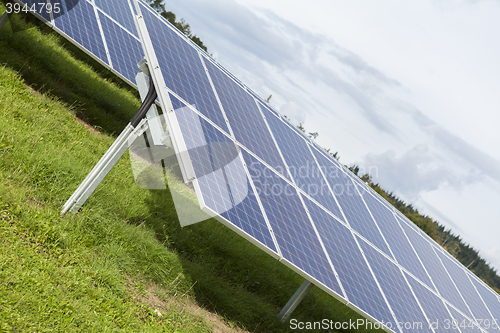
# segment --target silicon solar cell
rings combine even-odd
[[[481,329],[459,312],[452,307],[448,306],[448,308],[454,319],[451,324],[445,323],[445,328],[449,327],[449,331],[457,331],[457,327],[463,333],[481,333]]]
[[[405,268],[428,286],[432,288],[432,284],[424,268],[409,242],[407,240],[403,231],[402,230],[393,213],[390,211],[369,193],[365,192],[363,194],[364,200],[368,208],[377,222],[388,243],[395,258],[399,264]]]
[[[450,330],[445,329],[446,323],[451,323],[453,319],[447,309],[441,298],[409,275],[406,275],[407,280],[414,292],[422,308],[428,319],[429,325],[436,333],[449,332]]]
[[[470,311],[460,295],[453,282],[448,275],[444,267],[430,244],[419,234],[402,222],[400,223],[410,241],[416,250],[420,259],[421,259],[440,295],[446,299],[468,316],[471,317]]]
[[[69,10],[67,3],[63,1],[62,3],[64,14],[54,18],[54,25],[87,50],[107,65],[109,64],[104,44],[95,13],[94,6],[85,0],[77,1],[75,6]]]
[[[479,295],[470,281],[467,276],[465,271],[457,265],[447,257],[440,252],[437,252],[440,258],[458,289],[473,315],[475,319],[483,321],[487,319],[492,320],[493,319],[482,301]]]
[[[327,213],[313,202],[305,198],[305,203],[316,226],[319,234],[332,261],[347,296],[349,302],[353,304],[373,317],[387,323],[390,322],[394,328],[396,325],[386,302],[361,252],[351,231],[344,225]]]
[[[313,151],[318,163],[320,167],[327,171],[327,179],[340,206],[350,226],[369,241],[390,256],[392,256],[378,228],[364,204],[362,199],[350,178],[340,169],[335,166],[320,153]]]
[[[343,220],[340,210],[330,189],[309,148],[307,143],[300,137],[295,134],[293,130],[280,119],[268,112],[265,116],[286,163],[290,174],[296,185],[324,207],[328,209],[340,219]]]
[[[254,153],[261,158],[275,170],[281,173],[283,176],[288,177],[285,167],[270,133],[255,101],[253,97],[238,84],[218,68],[207,60],[205,63],[221,103],[223,109],[234,133],[235,139]]]
[[[96,0],[95,4],[88,0],[50,1],[51,7],[47,7],[47,1],[21,0],[17,2],[31,6],[36,5],[37,11],[36,15],[89,55],[111,69],[135,88],[135,76],[137,72],[137,64],[144,56],[141,44],[137,37],[137,33],[131,8],[128,0]],[[52,13],[46,9],[51,8]]]
[[[122,75],[131,82],[135,82],[135,77],[137,73],[137,63],[143,59],[144,57],[141,44],[139,40],[118,25],[105,15],[101,13],[100,18],[101,24],[108,48],[112,65],[112,68]]]
[[[370,245],[359,238],[360,244],[376,277],[397,319],[398,328],[410,332],[432,332],[429,328],[429,324],[405,280],[402,272],[400,268]]]
[[[489,328],[493,327],[493,330],[498,331],[500,330],[500,300],[495,292],[478,280],[479,279],[468,272],[468,277],[475,287],[477,291],[493,318],[493,319],[489,321],[485,318],[482,322],[478,323],[481,327]]]
[[[244,150],[242,150],[244,158],[261,199],[266,215],[272,227],[282,254],[284,258],[338,294],[343,295],[339,285],[322,247],[297,193],[294,187],[288,183]]]
[[[137,32],[134,21],[133,13],[130,7],[128,0],[95,0],[95,5],[100,9],[107,14],[130,33],[137,37]]]
[[[142,12],[145,22],[149,29],[149,35],[153,43],[163,76],[165,79],[165,86],[187,103],[194,106],[197,110],[205,116],[225,132],[229,134],[229,130],[208,78],[202,62],[196,49],[181,36],[174,29],[170,24],[165,21],[160,19],[157,14],[148,9],[144,4]]]
[[[171,97],[187,148],[187,153],[193,163],[198,183],[201,189],[203,206],[218,214],[274,252],[277,251],[264,217],[248,180],[237,148],[231,140],[189,108],[171,96]]]
[[[194,169],[197,195],[202,209],[337,298],[350,302],[351,306],[369,318],[390,324],[395,332],[429,332],[429,323],[445,323],[455,317],[461,332],[477,332],[481,330],[468,319],[474,320],[487,331],[499,331],[493,323],[500,318],[500,297],[441,248],[403,215],[300,131],[282,119],[278,113],[224,68],[212,59],[141,1],[140,6],[148,34],[144,35],[152,42],[154,54],[164,79],[157,87],[158,93],[174,107],[177,129],[170,134],[184,143],[186,150],[177,154]],[[80,48],[133,84],[137,67],[148,44],[140,44],[130,4],[127,0],[62,1],[62,13],[50,15],[43,13],[39,15]],[[395,320],[404,323],[422,323],[422,327],[397,329]],[[445,332],[444,326],[438,325],[433,332]],[[36,1],[26,0],[26,4],[32,5]],[[163,105],[165,111],[170,105]],[[483,325],[489,320],[491,325]]]

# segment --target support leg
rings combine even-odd
[[[126,151],[131,138],[143,133],[143,128],[146,124],[145,116],[147,111],[153,108],[156,113],[156,107],[153,105],[157,95],[153,87],[144,86],[146,81],[142,80],[138,80],[138,85],[140,90],[149,90],[147,94],[142,96],[143,104],[137,113],[108,150],[91,171],[73,194],[64,205],[60,215],[63,215],[69,211],[76,213],[94,191],[108,173]]]
[[[313,284],[309,281],[305,280],[291,298],[280,312],[278,315],[278,319],[283,323],[285,322],[300,303],[306,295],[308,291],[312,288]]]

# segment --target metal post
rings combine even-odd
[[[142,134],[147,127],[148,123],[145,117],[135,128],[129,123],[91,171],[64,205],[60,215],[63,215],[69,211],[76,213],[82,206],[129,147],[130,137]],[[149,90],[149,82],[147,81],[146,74],[142,72],[148,68],[142,60],[139,64],[141,71],[136,78],[142,100],[147,96],[141,92]],[[153,116],[158,114],[154,103],[148,113],[148,118],[154,118],[159,124],[158,117]],[[161,125],[155,124],[155,130],[162,129]],[[153,115],[149,115],[150,111]]]
[[[9,15],[6,11],[0,18],[0,30],[2,30],[2,29],[7,22],[9,18]]]
[[[292,313],[300,303],[306,295],[308,291],[312,288],[313,284],[309,281],[305,280],[283,308],[278,315],[278,319],[283,323],[287,320]]]

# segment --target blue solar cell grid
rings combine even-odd
[[[171,96],[171,97],[187,149],[187,153],[193,164],[198,183],[201,189],[204,203],[206,207],[217,213],[273,251],[277,252],[269,230],[254,193],[250,185],[237,148],[229,138],[202,118],[196,113]]]
[[[343,220],[341,212],[324,177],[315,160],[306,142],[300,137],[295,134],[294,131],[279,118],[265,110],[264,112],[266,119],[288,167],[288,171],[298,187],[331,212],[340,219]]]
[[[405,268],[428,286],[432,288],[432,283],[429,278],[417,255],[408,241],[404,233],[394,215],[386,206],[382,204],[369,193],[361,189],[365,203],[377,222],[379,227],[384,235],[386,240],[389,245],[394,256],[398,263]]]
[[[143,6],[142,11],[155,52],[165,81],[165,85],[172,91],[189,104],[194,106],[199,112],[205,116],[225,132],[229,133],[228,127],[219,106],[206,72],[196,49],[175,31],[173,27],[164,20],[159,18],[157,14]]]
[[[37,14],[47,21],[51,21],[51,16],[50,12],[52,11],[52,7],[46,7],[48,1],[44,0],[21,0],[22,4],[27,5],[30,10],[34,9],[36,14]],[[22,6],[23,10],[26,7]],[[60,4],[57,5],[60,6]]]
[[[137,33],[134,21],[133,13],[130,7],[128,0],[95,0],[95,5],[100,9],[107,14],[117,22],[130,33],[137,37]]]
[[[447,270],[451,276],[466,303],[474,316],[475,319],[482,321],[487,320],[485,319],[491,320],[492,318],[477,292],[471,282],[468,278],[465,271],[458,265],[452,261],[439,251],[438,255]]]
[[[464,302],[453,282],[450,278],[430,243],[419,234],[402,222],[400,222],[404,230],[411,242],[432,279],[432,280],[440,295],[446,299],[468,316],[472,317],[468,308]]]
[[[272,227],[283,257],[290,262],[319,281],[339,295],[343,295],[335,276],[306,212],[294,187],[289,184],[246,151],[242,150],[245,161],[267,216]]]
[[[406,332],[433,332],[430,328],[427,320],[404,278],[403,274],[399,267],[392,262],[363,240],[359,239],[360,244],[381,287],[397,319],[398,328]],[[397,330],[393,325],[392,329]]]
[[[326,176],[331,188],[341,207],[350,226],[369,241],[388,255],[392,256],[380,232],[366,207],[353,182],[342,170],[338,168],[320,153],[313,149],[313,151],[319,165],[327,174]]]
[[[255,154],[261,158],[275,170],[282,174],[283,176],[288,177],[285,166],[280,156],[275,144],[258,107],[253,97],[239,85],[209,61],[205,61],[206,66],[213,82],[221,103],[235,136],[236,140],[242,144]]]
[[[481,322],[477,322],[480,326],[490,331],[494,331],[496,332],[500,331],[500,300],[495,292],[488,287],[475,276],[468,272],[468,276],[470,280],[476,288],[476,289],[484,303],[488,308],[491,315],[492,315],[493,319],[489,321],[486,319]]]
[[[344,225],[336,220],[313,202],[306,198],[304,198],[307,208],[329,255],[338,275],[347,296],[348,300],[359,308],[380,321],[387,322],[393,322],[393,318],[370,270],[363,257],[351,231]]]
[[[443,301],[435,294],[409,275],[406,275],[407,280],[416,296],[422,308],[426,314],[428,319],[429,325],[436,333],[449,333],[450,330],[445,329],[445,325],[451,323],[453,319],[450,315]]]
[[[63,1],[62,4],[64,14],[54,18],[54,25],[61,30],[79,44],[89,51],[103,62],[109,65],[104,44],[98,24],[93,5],[88,2],[83,0],[79,1]]]
[[[140,41],[119,26],[105,15],[101,13],[100,18],[103,31],[108,48],[112,65],[112,68],[122,75],[131,82],[135,82],[135,77],[137,73],[137,65],[144,57],[144,53]]]

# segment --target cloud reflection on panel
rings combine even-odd
[[[175,113],[179,122],[184,140],[185,150],[175,154],[167,130],[161,138],[153,138],[146,125],[141,129],[137,131],[135,137],[129,140],[130,161],[136,185],[142,188],[153,190],[169,190],[175,206],[181,226],[193,224],[217,215],[231,215],[236,207],[245,205],[244,200],[249,200],[249,185],[247,176],[237,147],[233,141],[211,126],[190,107],[183,106],[176,109]],[[190,179],[181,169],[181,165],[192,165],[196,180]],[[163,114],[153,119],[149,119],[150,124],[159,120],[164,128]],[[202,194],[202,203],[197,200],[196,193],[197,186]]]
[[[158,140],[152,137],[151,131],[149,131],[146,124],[141,129],[137,131],[135,136],[129,140],[129,151],[131,167],[136,185],[142,188],[152,190],[168,190],[172,198],[181,226],[185,226],[209,219],[211,216],[200,209],[200,206],[192,183],[185,179],[181,170],[179,163],[179,158],[185,158],[190,154],[204,155],[210,149],[206,142],[198,142],[196,146],[192,148],[192,151],[184,151],[176,155],[174,151],[167,131],[165,135]],[[163,115],[161,115],[153,119],[148,120],[151,122],[160,121],[164,127]],[[217,178],[209,174],[200,177],[210,179]],[[222,151],[220,148],[218,150],[212,142],[211,149]],[[164,145],[154,145],[160,141]],[[223,163],[220,157],[217,162]]]

